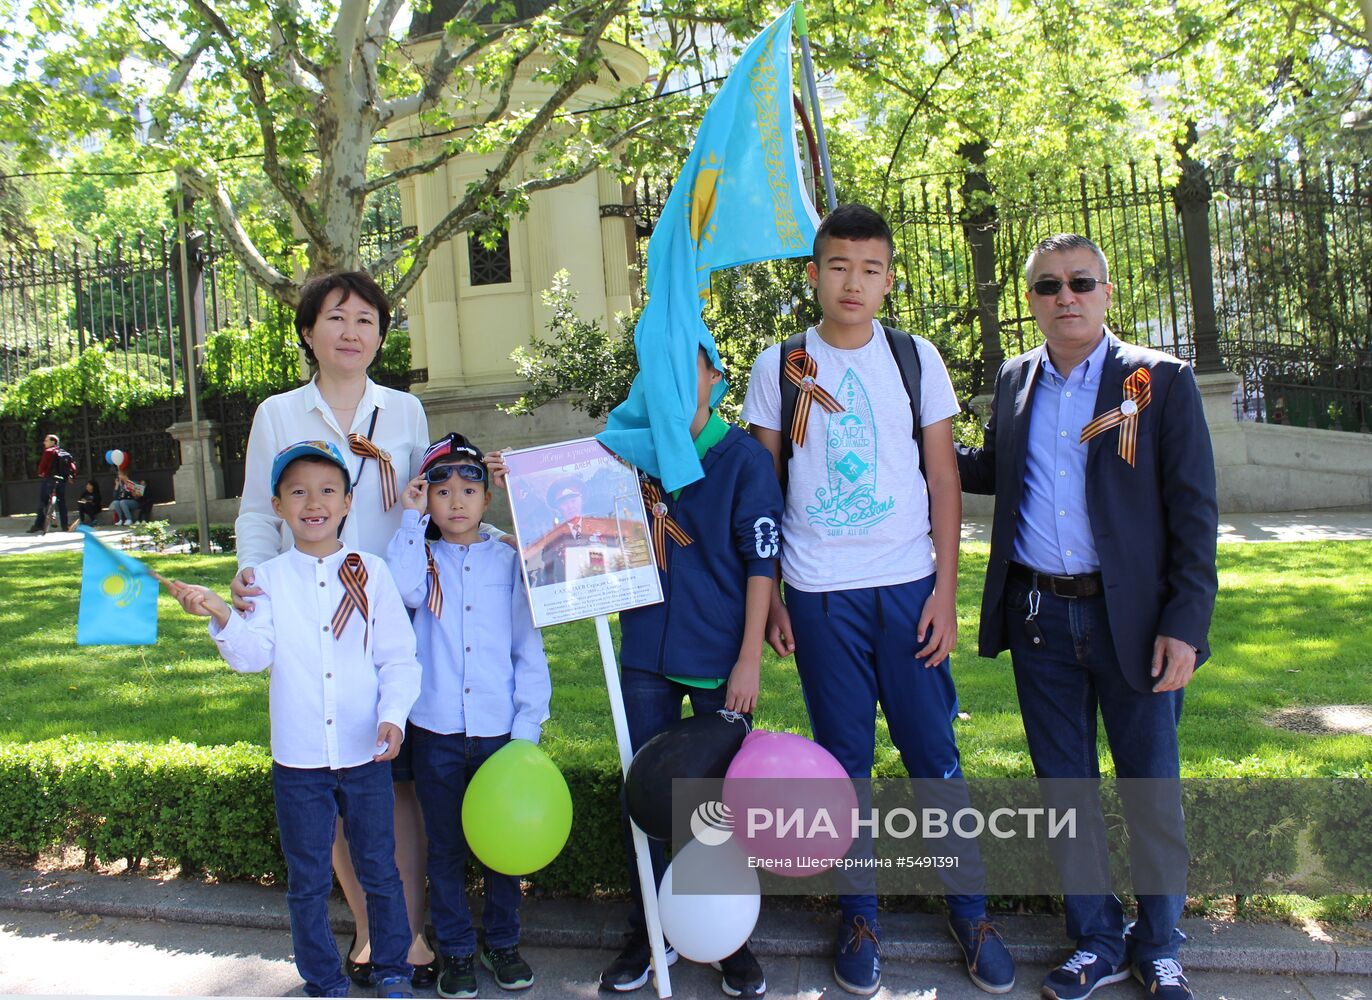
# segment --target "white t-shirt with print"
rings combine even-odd
[[[793,450],[783,523],[782,574],[786,583],[806,591],[834,591],[900,584],[924,578],[934,571],[927,487],[919,471],[919,451],[913,436],[911,406],[882,325],[873,321],[873,337],[861,348],[845,350],[827,345],[812,326],[806,333],[805,349],[817,366],[816,381],[844,407],[833,415],[812,403],[804,447]],[[753,366],[742,412],[743,421],[766,428],[780,430],[780,343],[764,350]],[[925,339],[915,336],[921,367],[921,427],[955,416],[960,410],[948,372],[936,348]]]

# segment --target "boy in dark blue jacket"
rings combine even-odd
[[[643,484],[664,595],[663,603],[621,612],[621,685],[633,751],[681,718],[683,698],[689,697],[696,716],[723,709],[751,714],[757,701],[762,645],[780,544],[779,525],[784,504],[769,452],[745,432],[728,424],[708,406],[712,389],[722,379],[702,348],[698,353],[697,408],[690,428],[705,477],[669,495],[658,481],[645,477]],[[625,993],[645,985],[650,974],[650,952],[626,814],[624,828],[634,900],[626,948],[600,975],[603,988]],[[734,997],[761,997],[767,988],[762,970],[746,944],[720,963],[723,992]],[[649,841],[654,874],[659,883],[666,867],[662,843]],[[668,965],[677,956],[668,945]]]

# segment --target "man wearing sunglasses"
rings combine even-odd
[[[1078,799],[1080,836],[1054,851],[1064,882],[1067,935],[1075,941],[1073,954],[1044,979],[1042,994],[1056,1000],[1083,1000],[1097,989],[1135,975],[1157,1000],[1185,1000],[1192,995],[1177,956],[1188,858],[1182,817],[1177,730],[1185,687],[1209,653],[1207,635],[1217,590],[1215,560],[1218,523],[1214,456],[1191,366],[1160,352],[1124,343],[1104,326],[1113,290],[1102,251],[1082,235],[1062,234],[1043,241],[1030,254],[1025,270],[1028,304],[1046,342],[1000,367],[982,447],[957,449],[963,490],[997,497],[981,615],[979,652],[988,658],[1010,648],[1023,722],[1036,774],[1041,779],[1098,779],[1097,711],[1104,722],[1118,779],[1120,792],[1130,836],[1131,875],[1138,900],[1137,921],[1127,929],[1123,907],[1109,885],[1109,861],[1098,794]],[[1049,782],[1045,797],[1066,786]]]

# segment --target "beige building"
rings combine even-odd
[[[519,446],[580,436],[601,428],[560,400],[542,407],[531,417],[510,417],[496,408],[517,398],[525,388],[509,356],[516,347],[527,346],[535,334],[545,335],[550,313],[541,298],[559,270],[567,270],[581,316],[611,327],[616,314],[631,309],[638,286],[634,223],[621,209],[633,197],[618,180],[600,170],[577,183],[532,194],[527,215],[512,218],[505,239],[493,252],[464,232],[434,252],[427,269],[407,297],[414,368],[427,371],[427,379],[411,387],[424,403],[433,438],[455,429],[486,447]],[[403,222],[426,232],[496,160],[496,156],[458,156],[433,172],[400,182]],[[642,82],[648,74],[648,62],[630,48],[606,41],[609,68],[570,100],[567,111],[613,103],[622,88]],[[524,65],[511,97],[511,107],[540,104],[551,88],[531,80],[539,65],[537,55]],[[477,121],[491,106],[491,96],[451,90],[448,97],[454,109],[468,109],[456,122]],[[438,139],[427,145],[391,144],[391,168],[436,154]],[[413,58],[419,66],[428,62],[439,41],[436,33],[413,38]],[[394,130],[399,138],[419,124],[412,121]],[[521,163],[510,180],[517,182],[528,164]]]

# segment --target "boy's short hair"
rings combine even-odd
[[[866,205],[852,203],[838,206],[823,219],[815,235],[812,255],[815,262],[820,263],[823,241],[829,238],[852,240],[880,239],[886,241],[891,262],[894,258],[895,246],[892,229],[880,214]]]
[[[313,349],[305,342],[304,331],[313,327],[327,297],[335,291],[344,291],[344,302],[355,294],[377,310],[380,338],[378,353],[385,340],[391,320],[391,311],[388,297],[370,275],[363,271],[330,272],[310,279],[303,284],[294,320],[299,344],[311,365],[318,365]]]
[[[342,475],[345,493],[351,493],[352,489],[350,473],[339,449],[331,442],[319,440],[308,440],[294,443],[281,450],[274,459],[271,474],[271,495],[279,497],[279,484],[290,466],[301,461],[329,464],[339,469]]]

